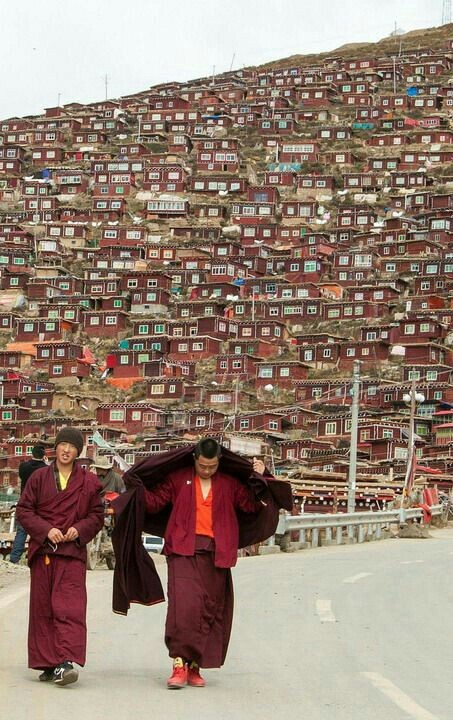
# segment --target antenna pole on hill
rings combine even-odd
[[[109,99],[108,98],[108,81],[109,79],[107,74],[106,73],[104,77],[105,91],[105,100]]]
[[[235,53],[233,53],[232,59],[230,65],[230,72],[232,71],[233,65],[235,58]]]
[[[443,25],[451,23],[451,0],[443,0],[442,15],[442,20],[441,24]]]
[[[347,509],[349,514],[355,512],[356,478],[357,456],[358,415],[359,407],[360,381],[360,361],[356,360],[353,367],[352,386],[351,392],[352,396],[351,417],[351,434],[349,458],[348,491],[348,505]]]

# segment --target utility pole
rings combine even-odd
[[[234,421],[236,420],[237,412],[238,414],[239,398],[239,376],[237,376],[235,380],[235,384],[234,403]]]
[[[239,408],[239,376],[240,378],[239,374],[235,379],[234,396],[234,400],[233,423],[233,432],[236,426],[236,420]]]
[[[108,81],[109,79],[107,74],[106,73],[104,77],[105,91],[105,100],[109,99],[108,98]]]
[[[413,462],[414,436],[414,427],[416,403],[416,393],[415,374],[413,370],[410,395],[410,416],[408,432],[408,443],[407,466],[405,478],[404,487],[402,494],[402,501],[406,492],[407,492],[408,482],[411,473]]]
[[[402,491],[401,498],[400,509],[403,509],[404,498],[409,494],[413,483],[415,458],[415,421],[416,405],[425,401],[425,396],[421,393],[416,393],[416,384],[415,369],[412,369],[411,393],[403,395],[403,401],[410,404],[410,413],[408,433],[408,442],[407,463],[404,484]]]
[[[349,460],[348,489],[348,504],[347,508],[349,513],[355,512],[356,478],[357,456],[358,415],[359,407],[360,381],[360,361],[356,360],[353,367],[352,386],[351,393],[352,397],[351,416],[351,434]]]

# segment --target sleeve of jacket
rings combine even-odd
[[[50,523],[39,516],[36,511],[39,476],[35,473],[35,477],[31,478],[27,483],[18,503],[16,510],[16,516],[17,520],[32,538],[37,542],[43,545],[47,538],[48,533],[53,526]]]
[[[237,480],[235,482],[234,503],[236,508],[246,513],[255,513],[260,511],[263,506],[254,496],[253,490]]]
[[[101,485],[92,495],[90,506],[87,515],[83,518],[77,521],[74,525],[79,534],[79,541],[80,545],[85,545],[96,536],[103,526],[104,522],[104,507],[100,493],[101,489]]]
[[[172,501],[172,490],[171,481],[167,479],[163,482],[157,485],[151,490],[145,489],[145,509],[146,513],[151,514],[157,513]]]

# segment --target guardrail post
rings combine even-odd
[[[365,538],[365,530],[364,525],[360,524],[358,528],[358,543],[363,543]]]
[[[354,526],[352,525],[348,525],[347,528],[347,533],[348,541],[351,543],[353,543],[355,538],[354,537]]]
[[[326,527],[325,530],[325,531],[324,543],[321,544],[327,545],[331,545],[332,543],[332,528],[330,527]]]
[[[15,508],[11,511],[10,524],[9,532],[12,533],[14,532],[15,528],[15,518],[16,512]]]
[[[318,528],[314,528],[312,529],[311,538],[311,547],[313,548],[318,547],[319,541],[319,530]]]
[[[339,525],[336,529],[336,544],[339,545],[343,544],[343,528],[340,526]]]
[[[381,539],[382,535],[382,524],[378,523],[376,526],[375,535],[376,540],[377,540]]]
[[[299,543],[306,545],[306,532],[304,528],[301,528],[299,531]]]

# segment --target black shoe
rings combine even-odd
[[[76,682],[78,679],[78,672],[73,666],[72,662],[66,661],[56,667],[53,673],[53,682],[58,685],[62,686]]]
[[[39,676],[39,681],[44,682],[48,682],[53,680],[54,676],[54,668],[48,668],[43,671]]]

